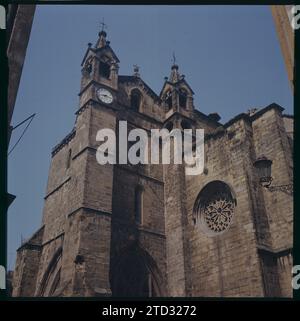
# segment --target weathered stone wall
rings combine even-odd
[[[110,296],[113,265],[119,255],[134,243],[149,254],[154,261],[160,276],[161,295],[176,296],[292,296],[291,275],[292,259],[289,251],[292,246],[292,198],[282,193],[272,193],[259,185],[253,162],[262,154],[273,160],[272,177],[286,184],[292,173],[291,150],[281,114],[281,110],[274,106],[257,115],[251,117],[244,115],[219,128],[200,119],[196,125],[206,127],[205,154],[205,172],[197,176],[184,176],[184,166],[177,165],[153,165],[149,166],[113,165],[99,166],[96,160],[96,134],[99,129],[105,127],[115,128],[116,122],[115,112],[109,109],[89,106],[77,117],[76,135],[53,156],[45,201],[43,224],[42,252],[29,250],[25,247],[19,251],[14,280],[14,295],[39,295],[49,264],[58,249],[63,248],[60,288],[55,293],[65,296]],[[198,193],[211,181],[222,181],[229,186],[236,202],[232,226],[222,234],[208,236],[203,232],[195,215],[194,208]],[[138,225],[134,218],[135,189],[138,185],[143,187],[143,200],[142,223]],[[137,119],[132,118],[129,128],[141,126],[149,131],[155,125],[143,118]],[[69,150],[73,151],[69,169],[66,165]],[[121,119],[128,116],[123,113]],[[34,273],[37,278],[30,278]]]
[[[46,240],[43,244],[42,252],[38,270],[37,277],[36,288],[34,294],[36,296],[43,296],[44,294],[43,288],[44,289],[45,289],[46,294],[50,288],[52,284],[48,283],[47,279],[53,277],[53,273],[48,273],[49,268],[52,260],[54,256],[57,252],[63,245],[63,235],[61,235],[57,237],[57,238],[49,240],[48,243]]]
[[[132,107],[130,104],[130,96],[132,91],[136,89],[142,94],[142,99],[140,105],[139,113],[143,113],[142,114],[152,118],[154,120],[161,121],[164,117],[164,111],[160,104],[153,99],[152,97],[147,94],[146,89],[142,82],[137,79],[134,82],[130,81],[123,83],[119,83],[118,101],[122,104],[132,112]]]
[[[110,238],[110,226],[107,217],[101,218],[101,210],[106,214],[111,212],[111,203],[113,170],[112,166],[99,166],[96,161],[95,152],[96,138],[96,130],[109,126],[114,126],[113,122],[109,123],[109,112],[105,118],[105,111],[95,110],[92,118],[92,107],[84,109],[78,117],[76,124],[76,133],[73,138],[60,146],[55,151],[52,159],[44,208],[43,221],[45,228],[43,243],[43,249],[39,269],[37,286],[35,294],[40,295],[39,290],[47,272],[51,260],[59,248],[63,247],[61,275],[61,295],[93,295],[94,288],[89,288],[88,282],[99,288],[109,288],[108,281],[109,244]],[[90,257],[97,258],[94,266],[98,270],[91,269]],[[84,262],[75,262],[77,256],[82,256]],[[99,236],[93,236],[92,230],[99,232],[99,228],[104,230],[100,233],[95,233]],[[101,285],[101,278],[106,278],[106,286]],[[90,282],[86,279],[93,274],[95,275]],[[103,265],[104,269],[99,268],[100,260]],[[82,228],[86,222],[89,222],[86,228]],[[105,231],[109,234],[103,239]],[[93,281],[98,277],[98,283]],[[104,246],[108,249],[104,253]],[[91,219],[90,215],[97,217]],[[102,260],[106,257],[106,263]],[[71,152],[71,159],[68,159]],[[94,211],[92,215],[90,211]]]
[[[280,114],[276,109],[272,109],[264,114],[253,122],[255,151],[258,156],[263,154],[273,161],[272,168],[272,174],[273,180],[272,185],[279,185],[288,184],[292,181],[293,165],[292,157],[287,137]],[[274,251],[278,251],[284,249],[292,247],[293,229],[293,198],[285,193],[279,192],[269,192],[268,190],[261,188],[266,206],[270,224],[270,230],[272,241],[272,247]]]
[[[282,116],[282,117],[285,129],[288,135],[291,139],[293,139],[294,127],[294,121],[293,116],[285,115]]]
[[[125,167],[116,166],[114,176],[113,205],[112,230],[112,236],[111,241],[112,247],[111,252],[112,262],[116,261],[122,252],[133,243],[135,243],[150,255],[154,260],[162,277],[161,291],[166,292],[166,277],[165,244],[164,215],[164,209],[163,182],[148,176],[140,175],[138,171],[131,170]],[[135,210],[134,206],[135,202],[135,190],[137,186],[143,186],[143,199],[142,220],[141,224],[137,223],[134,216]]]
[[[292,164],[291,151],[280,113],[276,106],[250,119],[245,115],[242,119],[234,121],[226,126],[226,131],[210,136],[206,141],[205,151],[207,173],[194,177],[187,177],[187,196],[188,215],[187,234],[189,235],[191,262],[191,277],[193,286],[192,295],[201,296],[292,296],[291,279],[291,256],[279,253],[292,247],[292,201],[291,197],[282,193],[271,193],[259,186],[258,181],[253,165],[254,160],[262,153],[274,161],[272,175],[283,180],[283,184],[288,182],[291,176]],[[206,236],[197,226],[193,226],[193,211],[196,198],[201,189],[209,182],[215,180],[221,180],[230,186],[235,195],[237,204],[235,210],[234,222],[228,231],[223,234],[210,237]],[[261,248],[268,249],[267,256],[257,250]]]
[[[85,124],[78,122],[78,126],[88,132],[88,145],[84,145],[86,138],[78,144],[81,145],[81,152],[84,157],[84,164],[81,164],[84,168],[80,178],[84,183],[84,187],[82,193],[82,201],[81,205],[82,210],[76,211],[69,216],[69,225],[75,217],[79,216],[78,237],[78,252],[74,258],[75,262],[73,275],[73,295],[110,295],[109,274],[110,242],[112,205],[113,165],[100,166],[96,160],[96,148],[99,144],[96,140],[96,136],[98,129],[107,128],[115,129],[115,119],[114,114],[109,110],[92,107],[86,110],[82,113],[89,113],[91,117],[83,117],[81,121]],[[68,234],[65,239],[73,238],[72,234]],[[76,257],[79,258],[76,262]]]
[[[281,114],[281,109],[275,105],[275,107],[267,111],[262,115],[253,121],[253,135],[256,155],[259,156],[263,154],[273,161],[272,168],[272,173],[273,181],[271,186],[283,185],[291,183],[293,178],[293,163],[291,147]],[[270,242],[269,249],[278,260],[278,265],[277,271],[279,275],[282,290],[284,295],[292,296],[291,279],[291,269],[292,265],[291,258],[287,260],[278,256],[278,253],[289,250],[293,247],[293,196],[287,194],[282,192],[271,192],[264,188],[260,188],[263,197],[269,224]],[[279,263],[280,259],[289,263],[283,265]]]
[[[28,248],[24,247],[18,251],[17,256],[15,273],[13,284],[13,291],[12,295],[15,296],[23,296],[21,297],[33,296],[36,285],[36,275],[39,267],[40,257],[40,252],[38,249]]]
[[[145,252],[154,260],[157,273],[160,281],[159,288],[161,295],[167,293],[166,270],[165,234],[164,221],[164,203],[163,170],[161,165],[142,165],[134,166],[130,164],[126,165],[116,165],[114,169],[113,198],[112,233],[111,238],[111,276],[112,282],[115,277],[114,264],[118,261],[118,257],[134,244]],[[159,129],[162,125],[157,120],[145,117],[142,113],[131,112],[127,110],[121,110],[118,114],[118,120],[126,120],[128,123],[128,131],[135,128],[144,128],[149,134],[148,147],[150,152],[150,132],[151,128]],[[138,185],[143,189],[142,204],[141,223],[135,222],[135,192]],[[153,99],[145,95],[144,100],[154,104]],[[124,91],[128,92],[132,89],[132,85],[128,84],[129,88],[123,87]],[[123,104],[129,104],[124,99]],[[145,114],[149,113],[149,108]],[[149,151],[149,157],[151,156]]]
[[[111,227],[111,216],[103,213],[104,212],[89,209],[85,209],[75,214],[70,220],[74,220],[74,217],[78,216],[73,224],[78,221],[78,226],[76,230],[79,239],[78,242],[78,251],[73,259],[73,270],[73,286],[71,295],[76,296],[103,296],[111,294],[109,280],[110,241]],[[69,237],[74,238],[74,234],[70,234]]]
[[[166,254],[167,264],[168,285],[169,295],[172,296],[186,296],[187,291],[186,278],[187,278],[186,273],[189,273],[188,268],[186,265],[186,259],[190,259],[187,254],[185,245],[186,245],[184,230],[186,223],[186,201],[184,175],[184,165],[169,164],[164,166],[165,196],[165,215],[167,256]]]
[[[186,230],[190,243],[192,296],[264,296],[259,258],[257,252],[257,242],[252,200],[253,192],[248,180],[251,180],[251,156],[252,150],[249,126],[243,118],[227,127],[227,131],[217,133],[207,139],[205,148],[206,154],[205,165],[207,173],[194,177],[187,177],[187,199],[188,223]],[[216,180],[222,181],[230,187],[236,200],[233,222],[230,228],[225,233],[212,236],[205,235],[198,225],[199,221],[193,224],[194,215],[193,208],[198,194],[206,184]]]
[[[33,296],[35,291],[36,284],[37,278],[37,274],[39,270],[41,253],[42,247],[41,247],[43,236],[44,231],[44,227],[42,227],[28,240],[18,249],[17,253],[16,266],[15,270],[13,274],[13,289],[12,296]]]

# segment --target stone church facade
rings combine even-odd
[[[133,75],[118,75],[119,60],[107,41],[105,31],[101,31],[95,46],[89,45],[82,62],[82,75],[78,109],[73,130],[53,149],[41,228],[17,250],[17,258],[13,282],[13,296],[53,296],[172,297],[292,297],[291,278],[293,234],[293,196],[278,192],[271,192],[261,186],[253,162],[263,154],[273,161],[272,174],[275,183],[286,184],[292,179],[293,169],[292,149],[293,133],[293,118],[283,114],[283,108],[274,103],[260,110],[240,114],[223,125],[217,113],[206,115],[196,109],[193,102],[193,91],[175,63],[158,96],[141,78],[136,67]],[[107,127],[117,132],[120,119],[128,121],[128,129],[141,128],[147,131],[164,128],[194,129],[201,128],[205,130],[205,168],[201,175],[187,176],[184,164],[152,164],[146,165],[114,164],[98,165],[95,154],[100,143],[96,141],[97,130]]]

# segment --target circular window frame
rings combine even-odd
[[[202,188],[198,195],[194,206],[193,213],[195,224],[199,227],[202,232],[211,237],[220,235],[224,233],[229,230],[233,223],[235,219],[235,209],[237,204],[235,196],[231,187],[226,183],[222,181],[211,181]],[[210,211],[213,213],[219,212],[221,215],[215,214],[219,216],[217,216],[218,224],[220,224],[220,218],[222,214],[223,218],[225,214],[218,210],[220,208],[229,209],[224,212],[232,211],[230,217],[226,212],[227,220],[229,216],[229,224],[224,223],[225,225],[223,229],[218,231],[210,226],[207,222],[207,214],[206,210],[210,207]]]

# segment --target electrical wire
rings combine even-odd
[[[30,120],[23,131],[21,135],[17,141],[8,153],[9,156],[11,153],[16,147],[24,135],[26,131],[30,125],[35,115],[34,113],[33,115],[32,115],[13,128],[13,130],[22,124],[26,121],[30,119]]]

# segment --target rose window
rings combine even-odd
[[[229,201],[225,199],[217,199],[219,200],[212,201],[209,205],[205,207],[203,215],[204,215],[204,219],[206,224],[212,231],[217,232],[221,232],[225,230],[229,227],[230,224],[232,219],[234,206],[233,202]]]
[[[226,231],[230,226],[233,220],[234,214],[234,210],[236,202],[231,192],[230,187],[226,184],[220,181],[215,181],[206,185],[199,194],[196,201],[194,211],[195,220],[204,232],[209,235],[213,235],[222,233]]]

